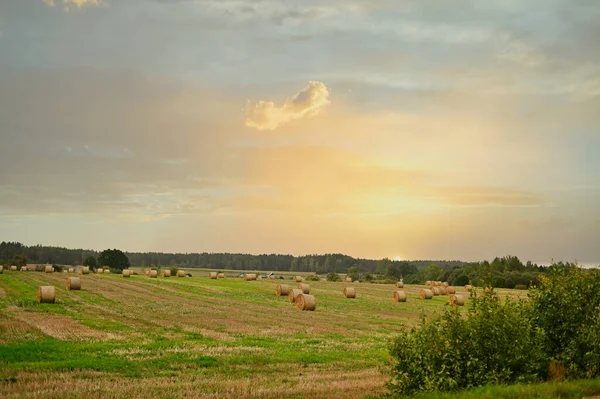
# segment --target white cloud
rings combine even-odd
[[[328,100],[329,90],[324,83],[316,81],[309,81],[309,84],[303,89],[292,97],[287,99],[282,106],[278,107],[274,102],[260,100],[253,108],[249,103],[246,109],[246,118],[245,125],[260,130],[274,130],[281,125],[297,119],[314,117],[326,106],[331,102]]]
[[[103,0],[62,0],[63,3],[66,11],[68,11],[68,6],[71,5],[75,6],[78,8],[80,8],[85,5],[93,5],[97,6],[103,3]],[[60,2],[60,0],[42,0],[44,3],[52,7],[54,7],[55,6],[57,1]]]

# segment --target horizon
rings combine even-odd
[[[44,242],[55,247],[137,248],[142,252],[286,253],[291,254],[340,253],[367,259],[489,259],[511,253],[522,259],[585,259],[586,264],[599,260],[600,194],[600,48],[597,44],[600,3],[558,0],[541,8],[537,3],[495,0],[476,5],[465,0],[450,5],[427,1],[344,0],[293,2],[266,0],[254,2],[198,0],[167,2],[156,0],[32,0],[0,3],[0,218],[0,235],[21,242]]]

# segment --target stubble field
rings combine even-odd
[[[406,303],[395,303],[392,298],[393,285],[328,282],[307,282],[318,301],[315,312],[299,311],[284,297],[275,297],[275,285],[281,283],[296,287],[291,280],[273,280],[245,281],[232,272],[224,279],[210,280],[205,271],[193,269],[191,278],[176,277],[151,279],[142,275],[124,278],[119,275],[83,275],[82,291],[66,291],[64,283],[69,273],[5,272],[0,277],[0,397],[13,398],[47,397],[52,398],[80,397],[149,398],[197,397],[210,398],[356,398],[383,393],[390,363],[388,344],[401,325],[415,325],[421,314],[431,315],[443,308],[449,297],[443,296],[425,301],[417,297],[421,286],[404,286],[409,298]],[[36,288],[41,285],[56,286],[57,304],[40,304],[36,303]],[[342,292],[345,286],[356,286],[357,299],[344,299]]]

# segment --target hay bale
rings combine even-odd
[[[444,286],[440,286],[439,288],[441,296],[442,295],[446,295],[447,293],[447,288]]]
[[[162,276],[166,278],[167,277],[171,277],[171,271],[169,270],[163,270],[162,272]]]
[[[244,279],[247,281],[253,281],[257,280],[257,274],[245,274]]]
[[[122,270],[122,277],[130,277],[132,274],[132,270],[127,269],[123,269],[125,270]]]
[[[436,281],[435,284],[435,286],[439,287],[440,285],[441,287],[442,282],[440,281]]]
[[[225,274],[223,273],[218,273],[217,277],[220,278],[225,278]]]
[[[420,292],[420,297],[423,299],[432,299],[434,295],[433,296],[433,292],[429,289],[421,289]]]
[[[299,283],[303,281],[304,280],[302,276],[295,276],[294,279],[294,281]]]
[[[393,294],[393,298],[395,302],[405,302],[407,301],[407,297],[406,293],[402,290],[395,290]]]
[[[22,272],[26,272],[28,270],[26,266],[22,266],[21,269]]]
[[[218,273],[216,272],[209,272],[209,278],[212,279],[217,279],[218,277]]]
[[[299,289],[301,289],[304,294],[309,294],[310,292],[310,286],[309,284],[299,283],[297,287]]]
[[[352,278],[350,277],[346,277],[345,280],[345,282],[352,282]]]
[[[303,294],[302,290],[300,289],[293,289],[289,291],[288,298],[289,302],[294,303],[299,295]]]
[[[455,294],[456,292],[455,287],[449,286],[446,289],[446,293],[449,295]]]
[[[66,280],[66,289],[69,290],[80,290],[81,288],[81,279],[78,277],[68,277]]]
[[[54,268],[51,266],[48,265],[44,267],[46,268],[44,269],[45,273],[54,273]],[[12,266],[11,269],[12,271]]]
[[[448,282],[442,282],[442,286],[447,288],[449,286]]]
[[[439,296],[441,294],[440,291],[439,287],[435,286],[430,289],[432,292],[434,296]]]
[[[40,303],[55,303],[56,296],[55,291],[55,287],[53,286],[39,286],[37,292],[37,302]]]
[[[70,273],[74,273],[75,271],[75,269],[73,268],[69,268],[68,271]]]
[[[432,282],[428,280],[429,281],[426,281],[425,285],[428,286],[430,286]]]
[[[156,270],[151,270],[149,276],[147,277],[152,278],[157,278],[158,273],[157,272]]]
[[[460,306],[464,306],[466,297],[462,295],[456,295],[452,294],[454,295],[450,295],[449,300],[449,304],[451,305]]]
[[[283,284],[278,284],[276,287],[276,295],[279,296],[285,296],[289,295],[290,289],[291,288],[287,285]]]
[[[312,295],[305,294],[301,294],[297,296],[296,301],[296,308],[300,310],[307,311],[314,311],[316,307],[316,298]]]
[[[345,287],[343,293],[344,297],[347,298],[356,298],[356,291],[354,287]]]
[[[398,288],[403,288],[404,286],[403,282],[399,281],[397,282],[396,282],[395,286]]]
[[[177,273],[177,277],[186,277],[186,272],[183,270],[178,270]]]
[[[80,269],[80,273],[83,274],[89,274],[90,269],[88,268],[90,267],[83,267]]]
[[[104,269],[103,272],[103,274],[110,274],[110,270],[108,269]]]
[[[466,292],[470,292],[472,289],[472,285],[468,284],[466,286],[465,284],[465,288],[464,286]]]
[[[4,270],[4,267],[2,266],[0,266],[0,274],[2,274]]]

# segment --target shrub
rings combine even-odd
[[[516,289],[521,290],[525,290],[527,289],[527,285],[519,284],[518,284],[513,287]]]
[[[469,284],[470,279],[469,278],[468,276],[464,274],[460,274],[452,283],[452,285],[457,286],[463,286]]]
[[[310,275],[312,276],[307,276],[306,279],[308,281],[320,281],[320,278],[316,275]]]
[[[52,267],[53,267],[55,272],[62,272],[63,270],[63,266],[61,265],[53,264]]]
[[[332,272],[327,274],[327,281],[331,281],[335,282],[337,281],[341,281],[341,280],[340,276],[336,273]]]
[[[549,365],[543,350],[543,331],[534,328],[528,321],[526,303],[522,301],[500,300],[492,290],[487,290],[481,297],[473,296],[466,314],[463,318],[459,311],[453,308],[445,310],[442,316],[427,322],[423,319],[420,328],[409,330],[404,328],[392,344],[391,353],[396,361],[389,386],[391,392],[403,394],[412,394],[418,391],[448,391],[489,384],[503,384],[519,382],[529,382],[539,380]]]
[[[177,266],[171,266],[170,269],[171,276],[176,276],[179,269]]]
[[[573,378],[596,377],[600,375],[600,271],[583,269],[578,267],[570,266],[566,267],[551,267],[548,276],[540,278],[540,286],[530,292],[531,310],[531,316],[534,324],[545,331],[546,341],[549,356],[555,361],[555,370],[564,367],[565,378]]]
[[[369,281],[369,282],[373,280],[373,278],[372,274],[368,273],[365,273],[364,278],[365,281]]]

